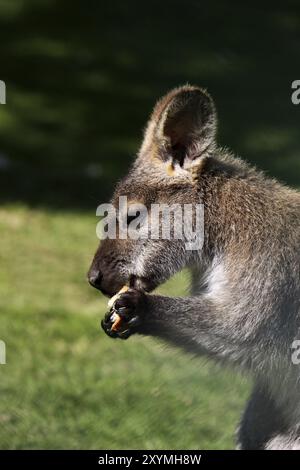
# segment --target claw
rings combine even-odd
[[[140,320],[138,316],[133,317],[130,321],[129,319],[128,325],[132,327],[133,326],[138,326],[136,325],[140,324]]]
[[[111,323],[107,322],[104,321],[106,320],[102,320],[101,322],[101,326],[103,330],[104,330],[107,335],[113,338],[116,338],[118,336],[117,332],[112,330],[111,327]]]
[[[118,332],[118,335],[120,339],[124,339],[124,340],[128,339],[131,335],[131,333],[130,329],[126,329],[126,330]]]

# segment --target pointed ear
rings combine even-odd
[[[156,104],[145,135],[144,148],[148,144],[153,144],[157,150],[158,156],[164,161],[172,159],[173,164],[178,164],[183,167],[196,163],[196,160],[208,155],[215,145],[215,139],[217,119],[213,101],[207,92],[197,87],[189,86],[184,86],[173,90],[164,97]]]

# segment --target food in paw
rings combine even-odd
[[[121,325],[122,320],[120,316],[115,312],[114,311],[111,317],[111,321],[112,323],[111,330],[114,331],[118,331],[118,330]]]
[[[129,287],[125,285],[121,289],[118,293],[109,299],[108,304],[108,308],[111,309],[118,298],[121,294],[126,292],[127,290],[128,292]]]
[[[112,323],[111,330],[114,331],[118,331],[121,325],[122,320],[120,316],[115,312],[114,308],[114,304],[121,294],[125,293],[129,289],[128,286],[123,286],[123,288],[114,296],[108,301],[108,306],[109,308],[112,313],[110,320]]]

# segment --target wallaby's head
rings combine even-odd
[[[106,239],[102,241],[96,253],[88,274],[89,283],[111,297],[125,284],[150,291],[191,262],[194,252],[186,250],[185,240],[174,237],[167,239],[161,236],[162,217],[152,218],[153,206],[166,204],[170,207],[175,204],[182,206],[188,204],[199,204],[199,195],[197,191],[197,177],[215,148],[216,116],[212,99],[204,90],[191,86],[185,86],[173,90],[165,96],[156,104],[146,129],[144,140],[135,162],[127,175],[117,186],[112,201],[117,213],[116,232],[114,239]],[[120,236],[119,227],[126,225],[139,228],[141,236],[137,239]],[[143,235],[143,224],[151,219],[151,234],[154,228],[158,229],[158,237]],[[121,196],[127,196],[128,212],[119,210]],[[148,218],[139,209],[141,204],[147,208]]]

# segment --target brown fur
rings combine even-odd
[[[126,178],[118,184],[113,199],[115,206],[121,194],[144,204],[150,209],[152,203],[183,204],[203,204],[205,217],[204,244],[202,250],[187,253],[182,240],[104,240],[96,254],[90,272],[90,282],[110,296],[116,293],[126,282],[130,282],[132,288],[118,300],[121,316],[125,314],[129,332],[155,335],[200,354],[204,354],[235,364],[253,375],[256,385],[239,430],[240,448],[300,448],[300,370],[291,360],[291,346],[294,340],[300,337],[300,193],[269,178],[246,163],[218,147],[215,140],[216,116],[214,105],[208,93],[196,87],[186,86],[173,90],[157,103],[146,130],[144,142],[135,162]],[[171,298],[146,294],[185,266],[190,267],[193,275],[192,294],[187,298]],[[109,334],[109,322],[104,322],[103,328]]]

